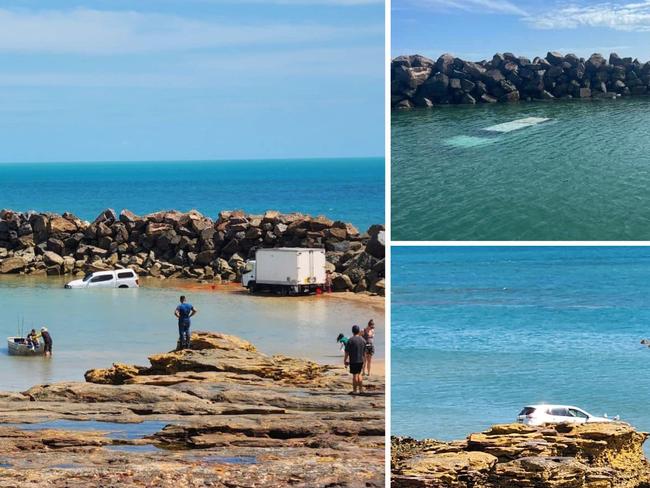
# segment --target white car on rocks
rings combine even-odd
[[[92,288],[139,288],[139,277],[132,269],[119,269],[118,270],[102,271],[87,273],[83,279],[74,280],[66,284],[65,288],[69,289]]]
[[[611,419],[606,416],[600,417],[592,415],[584,410],[573,406],[561,405],[532,405],[524,407],[517,417],[517,422],[532,426],[536,426],[546,424],[573,423],[578,423],[611,422],[618,419],[618,417]]]

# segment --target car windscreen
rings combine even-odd
[[[531,407],[525,407],[519,414],[520,416],[529,415],[530,415],[535,412],[535,408]]]
[[[88,273],[84,276],[83,281],[86,282],[93,276],[93,273]]]
[[[586,414],[586,413],[576,409],[569,409],[568,411],[570,416],[578,418],[586,419],[590,417]]]

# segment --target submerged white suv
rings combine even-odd
[[[545,424],[572,423],[603,422],[611,422],[618,419],[618,417],[611,419],[606,416],[600,417],[594,416],[583,410],[574,406],[560,405],[531,405],[523,408],[517,418],[517,422],[534,426]]]
[[[86,274],[83,279],[74,280],[66,284],[65,288],[69,289],[90,288],[139,288],[139,279],[137,274],[131,269],[119,269],[108,271],[99,271]]]

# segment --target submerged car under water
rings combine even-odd
[[[606,414],[602,417],[593,415],[577,407],[566,405],[530,405],[524,407],[517,417],[517,422],[534,426],[546,424],[571,423],[580,423],[611,422],[619,419],[618,416],[613,418],[608,418]]]

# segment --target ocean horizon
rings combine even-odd
[[[221,210],[241,210],[254,214],[273,209],[286,213],[297,212],[314,215],[324,215],[332,219],[351,222],[363,232],[372,224],[384,223],[384,158],[306,158],[302,159],[176,161],[56,162],[42,162],[0,163],[0,207],[23,212],[30,211],[63,213],[70,212],[85,220],[92,220],[107,207],[119,211],[126,208],[138,214],[173,209],[184,211],[195,209],[214,219]]]

